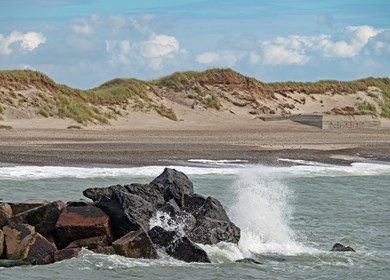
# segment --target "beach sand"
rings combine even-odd
[[[286,120],[280,121],[262,121],[258,119],[245,119],[241,118],[225,120],[216,118],[204,119],[188,118],[184,121],[175,122],[156,116],[140,115],[133,114],[131,118],[123,118],[114,122],[109,126],[88,126],[78,130],[65,128],[72,122],[62,120],[38,118],[27,120],[15,120],[6,124],[13,125],[13,130],[0,130],[0,163],[4,165],[11,164],[41,165],[90,166],[109,166],[113,165],[130,166],[153,165],[169,165],[186,162],[190,159],[235,160],[245,160],[251,163],[278,164],[286,164],[282,159],[298,159],[328,163],[347,164],[358,161],[390,161],[390,127],[387,121],[382,122],[382,128],[377,130],[324,130]]]

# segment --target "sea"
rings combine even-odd
[[[212,264],[188,263],[176,260],[160,252],[157,260],[132,259],[114,255],[102,255],[83,249],[78,257],[48,265],[0,268],[0,279],[48,279],[52,280],[87,279],[101,280],[112,279],[319,279],[390,279],[390,164],[379,162],[359,162],[348,165],[334,165],[291,159],[280,159],[274,166],[249,163],[243,160],[208,160],[194,159],[184,162],[171,163],[169,167],[184,172],[194,184],[194,192],[207,196],[212,196],[221,201],[233,222],[241,228],[241,238],[239,244],[221,243],[210,246],[199,245],[211,256]],[[104,166],[95,167],[37,166],[19,166],[2,164],[0,168],[0,198],[4,201],[21,201],[32,199],[76,201],[83,198],[82,191],[90,187],[105,187],[118,184],[148,183],[161,173],[165,166],[120,167]],[[330,252],[331,248],[337,242],[353,247],[357,252]],[[262,264],[235,262],[245,258],[255,259]]]

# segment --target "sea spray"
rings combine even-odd
[[[236,192],[236,200],[230,210],[233,220],[241,229],[241,238],[239,244],[239,248],[246,257],[252,253],[262,254],[269,253],[275,253],[287,255],[302,252],[303,248],[300,244],[294,241],[294,233],[288,224],[291,217],[292,210],[289,202],[293,199],[293,192],[289,189],[287,185],[278,180],[273,172],[266,172],[270,168],[258,166],[246,169],[243,169],[234,185]]]

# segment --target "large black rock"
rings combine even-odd
[[[167,231],[160,227],[156,226],[151,229],[148,233],[153,243],[163,250],[169,255],[176,259],[181,260],[187,262],[197,262],[210,263],[210,259],[205,251],[195,244],[185,236],[180,236],[180,234],[174,231]]]
[[[165,168],[162,174],[161,174],[150,183],[156,185],[161,184],[163,187],[164,200],[167,201],[171,200],[173,198],[181,208],[184,202],[184,195],[191,195],[194,193],[193,189],[193,185],[192,183],[185,174],[181,172],[174,169]]]
[[[96,206],[100,208],[111,217],[114,225],[114,232],[118,238],[131,231],[135,231],[142,229],[148,232],[149,226],[149,221],[151,217],[156,210],[151,203],[136,195],[121,191],[114,190],[109,199],[108,197],[104,197],[99,200]]]
[[[240,239],[240,229],[234,223],[230,222],[213,219],[208,217],[203,217],[205,218],[198,219],[193,229],[188,233],[188,237],[194,242],[202,244],[206,244],[210,245],[215,244],[221,242],[229,242],[237,244]]]
[[[116,190],[121,191],[125,191],[126,193],[127,189],[123,186],[119,185],[115,185],[111,186],[102,188],[89,188],[83,191],[83,195],[88,198],[89,198],[93,201],[97,201],[104,197],[110,198],[113,191]]]
[[[194,216],[196,219],[196,224],[188,234],[188,236],[193,242],[204,244],[215,244],[222,241],[235,243],[237,244],[240,238],[240,229],[235,224],[231,222],[221,203],[216,199],[211,197],[205,198],[200,195],[195,194],[191,196],[185,196],[183,209]]]
[[[165,204],[165,202],[163,192],[163,188],[165,188],[161,185],[155,184],[129,184],[131,185],[127,185],[123,186],[127,189],[128,192],[132,194],[137,195],[150,203],[156,208],[158,208]]]

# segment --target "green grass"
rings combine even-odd
[[[155,109],[159,115],[160,115],[174,121],[177,121],[178,119],[175,113],[172,108],[169,108],[162,104],[160,106],[156,106]]]
[[[68,129],[82,129],[81,126],[75,125],[71,125],[66,128]]]
[[[56,101],[58,110],[58,116],[61,118],[72,118],[77,122],[81,124],[86,124],[90,122],[104,124],[108,124],[107,118],[103,116],[99,109],[89,104],[84,102],[83,100],[78,97],[74,97],[65,95],[58,92],[55,96]]]
[[[364,101],[365,102],[358,103],[357,106],[357,110],[361,112],[366,112],[377,113],[377,111],[375,105],[372,104],[368,102]]]
[[[380,96],[379,95],[371,92],[368,92],[367,95],[368,96],[374,99],[376,99]]]
[[[38,114],[42,115],[43,117],[48,118],[50,115],[50,108],[47,106],[45,106],[41,108],[38,112]]]
[[[0,114],[3,114],[4,112],[4,110],[1,104],[0,105]]]
[[[12,129],[12,126],[6,125],[0,125],[0,129],[8,129],[6,130]]]
[[[217,110],[219,110],[221,109],[221,105],[220,100],[217,96],[211,96],[206,99],[205,104],[204,104],[206,108],[213,108]]]

